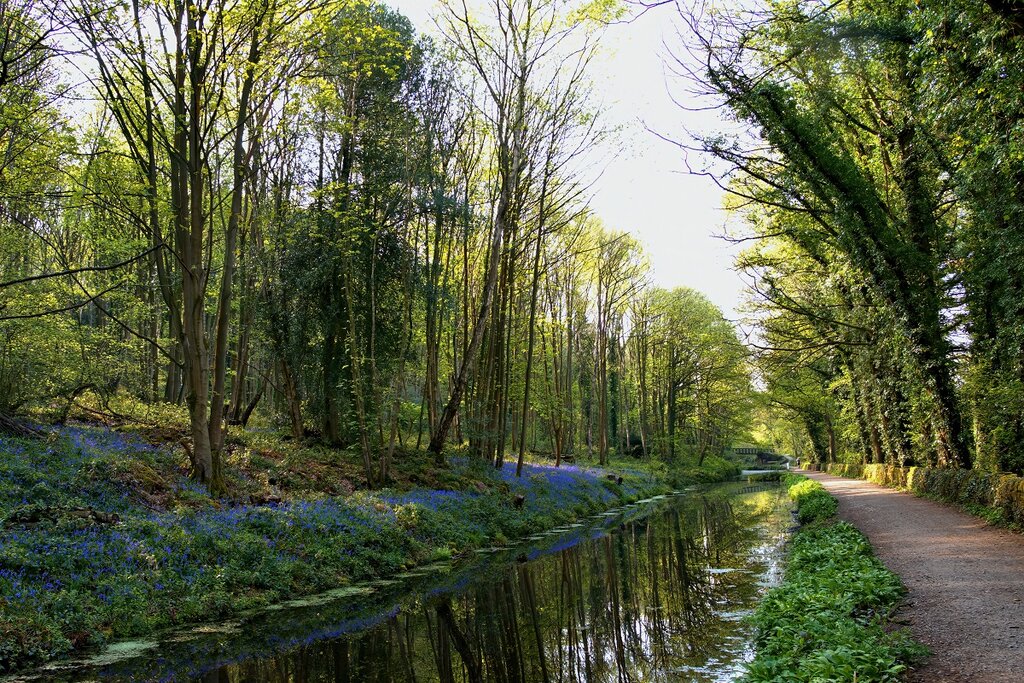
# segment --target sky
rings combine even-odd
[[[659,134],[674,141],[687,141],[685,129],[708,133],[727,128],[714,113],[689,111],[679,105],[688,103],[686,85],[673,76],[668,65],[680,42],[672,5],[653,10],[629,22],[609,26],[602,42],[602,53],[591,74],[607,123],[620,129],[615,141],[604,151],[605,169],[595,186],[591,207],[609,228],[631,231],[645,246],[655,285],[668,288],[686,286],[702,291],[733,321],[739,317],[736,311],[742,297],[743,282],[732,267],[736,248],[716,236],[721,235],[728,216],[722,208],[722,192],[710,179],[686,173],[682,150],[677,145],[659,138]],[[434,0],[385,0],[411,19],[421,32],[437,33],[431,17],[435,7]]]

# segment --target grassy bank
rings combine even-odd
[[[270,435],[252,434],[232,443],[227,472],[234,498],[213,500],[185,475],[180,451],[144,438],[93,428],[63,428],[42,442],[0,437],[0,521],[3,525],[0,552],[0,671],[10,671],[117,638],[141,635],[174,625],[216,619],[297,596],[316,593],[357,581],[392,574],[414,565],[456,555],[484,545],[500,544],[633,500],[668,490],[665,471],[616,468],[614,473],[587,467],[528,464],[521,479],[514,476],[514,465],[498,470],[464,457],[452,457],[447,467],[435,468],[425,454],[403,453],[391,489],[353,490],[358,463],[349,453],[283,441]]]
[[[801,527],[792,540],[784,582],[768,594],[753,617],[758,630],[757,655],[743,680],[747,683],[833,681],[888,682],[901,680],[909,661],[924,654],[923,648],[912,641],[906,632],[889,629],[888,618],[906,592],[899,579],[874,557],[867,539],[854,527],[835,518],[836,501],[818,482],[796,475],[786,475],[784,482],[796,503]]]

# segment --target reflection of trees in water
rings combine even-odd
[[[211,680],[304,683],[308,681],[415,681],[449,683],[505,683],[591,681],[623,683],[671,678],[683,667],[700,666],[711,658],[730,658],[730,636],[739,626],[723,612],[749,604],[757,592],[757,572],[711,572],[715,568],[750,570],[749,551],[757,536],[751,506],[735,506],[726,498],[712,496],[693,499],[662,514],[623,527],[618,533],[573,547],[534,562],[519,564],[482,580],[462,594],[429,600],[356,637],[302,648],[282,656],[230,667]]]

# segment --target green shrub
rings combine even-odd
[[[44,661],[53,651],[64,651],[70,649],[71,643],[60,631],[57,626],[41,617],[30,615],[0,619],[0,672],[12,671],[25,661]]]
[[[787,474],[782,477],[790,498],[796,502],[800,521],[805,525],[793,538],[784,582],[768,594],[752,618],[757,630],[757,656],[748,667],[742,683],[823,683],[827,681],[857,681],[861,683],[885,683],[899,681],[911,660],[926,653],[921,646],[913,642],[905,631],[889,632],[885,620],[905,592],[899,578],[874,558],[867,538],[848,523],[834,521],[837,503],[819,482],[796,474]]]
[[[740,475],[740,468],[734,463],[718,456],[707,456],[699,466],[695,461],[683,461],[669,468],[668,477],[672,486],[681,487],[689,485],[721,482],[734,479]]]
[[[797,505],[799,521],[803,524],[808,524],[829,519],[837,513],[837,501],[824,488],[820,483],[814,480],[804,478],[803,480],[789,486],[788,495]]]

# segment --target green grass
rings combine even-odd
[[[927,652],[904,631],[893,631],[887,620],[906,592],[899,578],[874,557],[868,540],[853,526],[835,519],[836,502],[819,483],[796,474],[783,478],[803,526],[793,537],[784,582],[770,592],[755,612],[754,621],[757,628],[757,654],[742,681],[746,683],[823,683],[827,681],[856,681],[860,683],[886,683],[900,681],[910,662]]]

